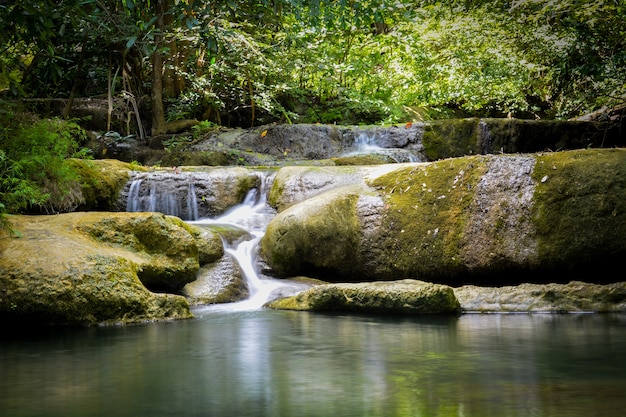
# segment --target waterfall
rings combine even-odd
[[[195,186],[194,182],[189,183],[186,205],[187,203],[187,219],[194,220],[198,218],[198,209],[197,196],[195,190]]]
[[[267,197],[273,181],[274,175],[255,170],[252,174],[260,179],[258,187],[250,189],[242,203],[235,205],[221,215],[211,217],[206,215],[206,210],[199,213],[197,188],[204,190],[203,199],[206,195],[207,184],[226,183],[230,181],[228,176],[220,177],[209,173],[195,172],[191,174],[162,172],[137,173],[131,181],[128,189],[125,207],[128,212],[148,211],[159,212],[177,216],[191,224],[203,227],[215,225],[229,229],[238,229],[246,232],[237,234],[247,236],[246,240],[232,242],[222,236],[222,240],[225,252],[233,257],[239,266],[248,288],[249,298],[240,302],[216,305],[209,307],[215,310],[241,311],[261,308],[270,299],[293,294],[310,286],[287,280],[278,280],[262,275],[258,266],[258,246],[271,219],[276,215],[276,211],[267,203]]]
[[[156,172],[137,174],[131,182],[128,192],[125,208],[130,212],[158,212],[179,217],[184,220],[194,220],[198,218],[198,207],[194,176],[176,175],[168,173]]]
[[[267,196],[273,180],[273,175],[261,174],[261,184],[258,188],[250,190],[242,203],[232,208],[223,214],[213,218],[202,218],[188,223],[204,227],[215,225],[245,229],[249,238],[243,241],[230,242],[223,238],[224,250],[235,259],[240,268],[249,290],[249,297],[245,300],[237,302],[210,306],[212,310],[242,311],[259,309],[276,294],[289,295],[308,287],[302,284],[298,284],[287,280],[278,280],[265,276],[259,272],[259,268],[257,264],[259,243],[263,236],[267,226],[276,213],[274,209],[267,203]]]
[[[389,130],[380,129],[378,130],[369,130],[355,131],[354,144],[351,151],[344,154],[344,156],[350,156],[366,154],[376,154],[383,155],[389,158],[394,162],[400,163],[409,162],[424,162],[425,158],[417,150],[405,148],[394,147],[394,141],[390,136]]]

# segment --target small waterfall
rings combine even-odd
[[[267,175],[262,175],[260,188],[250,190],[241,204],[234,207],[223,214],[214,218],[204,218],[189,223],[202,226],[218,225],[244,229],[248,232],[249,240],[232,242],[222,239],[225,251],[233,257],[239,265],[249,291],[248,299],[233,303],[214,305],[206,307],[212,310],[229,311],[243,311],[259,309],[276,294],[289,295],[309,287],[308,286],[284,280],[273,279],[260,273],[257,263],[258,257],[258,245],[264,234],[267,226],[276,213],[274,209],[267,204],[267,196],[273,180],[273,176]]]
[[[355,150],[353,152],[357,154],[362,153],[369,153],[378,151],[384,149],[377,142],[377,136],[375,131],[360,131],[355,137],[354,142],[354,146]]]
[[[126,212],[136,212],[140,211],[140,205],[139,194],[142,182],[142,179],[136,179],[132,181],[129,191],[126,207]]]
[[[187,206],[187,219],[194,220],[198,218],[198,209],[197,196],[195,190],[195,185],[192,181],[189,185],[186,204]]]
[[[127,212],[158,212],[179,217],[184,220],[194,220],[198,218],[198,207],[194,176],[175,175],[162,173],[143,173],[132,180],[129,188],[125,207]]]
[[[351,151],[343,155],[350,156],[366,154],[374,154],[385,155],[393,161],[398,163],[411,162],[423,162],[424,158],[419,154],[414,153],[410,149],[406,149],[393,147],[388,147],[391,142],[388,131],[383,129],[378,130],[368,130],[358,131],[354,139],[354,145]],[[381,143],[387,145],[382,147]]]

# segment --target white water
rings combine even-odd
[[[263,176],[261,187],[251,190],[241,204],[234,207],[218,217],[201,219],[188,222],[198,226],[223,225],[245,229],[252,238],[241,242],[231,243],[222,238],[225,251],[235,259],[239,265],[249,290],[249,297],[245,300],[232,303],[210,305],[196,310],[229,311],[243,311],[260,309],[264,304],[273,298],[278,292],[293,293],[295,289],[303,289],[302,285],[298,285],[289,281],[273,279],[265,276],[260,273],[256,264],[258,253],[258,245],[264,234],[267,226],[276,213],[274,209],[267,204],[267,194],[274,176]]]
[[[365,154],[379,154],[388,156],[396,162],[421,162],[422,160],[411,152],[409,150],[397,148],[386,148],[379,145],[377,135],[387,135],[387,132],[363,131],[359,131],[354,140],[354,145],[351,151],[344,153],[344,156],[351,156]]]

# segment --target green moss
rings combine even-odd
[[[333,163],[338,166],[351,165],[376,165],[396,162],[389,157],[384,155],[373,154],[371,155],[361,155],[342,157],[332,158]]]
[[[538,156],[536,165],[532,177],[537,183],[533,216],[537,228],[541,257],[557,265],[567,259],[583,261],[607,257],[624,251],[626,231],[626,149],[611,149],[609,150],[585,150],[543,154]]]
[[[81,180],[84,203],[79,209],[84,210],[90,210],[115,211],[119,194],[121,190],[128,180],[132,165],[115,160],[95,160],[69,159],[64,162],[77,171]],[[135,163],[132,168],[137,170],[138,166]]]
[[[424,127],[424,132],[422,137],[422,141],[424,148],[424,153],[428,160],[432,161],[447,158],[479,153],[478,144],[479,131],[478,127],[479,119],[451,119],[449,120],[435,121],[427,123]]]
[[[473,200],[473,190],[485,171],[485,157],[477,156],[444,160],[430,164],[407,168],[378,178],[372,184],[383,195],[386,205],[383,229],[390,231],[383,236],[382,246],[387,251],[388,267],[390,277],[399,278],[405,277],[424,278],[457,274],[465,268],[460,255],[466,221],[469,214],[468,208]]]

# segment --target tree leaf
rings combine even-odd
[[[129,38],[126,44],[126,49],[129,50],[135,43],[137,39],[137,36],[133,36]]]

